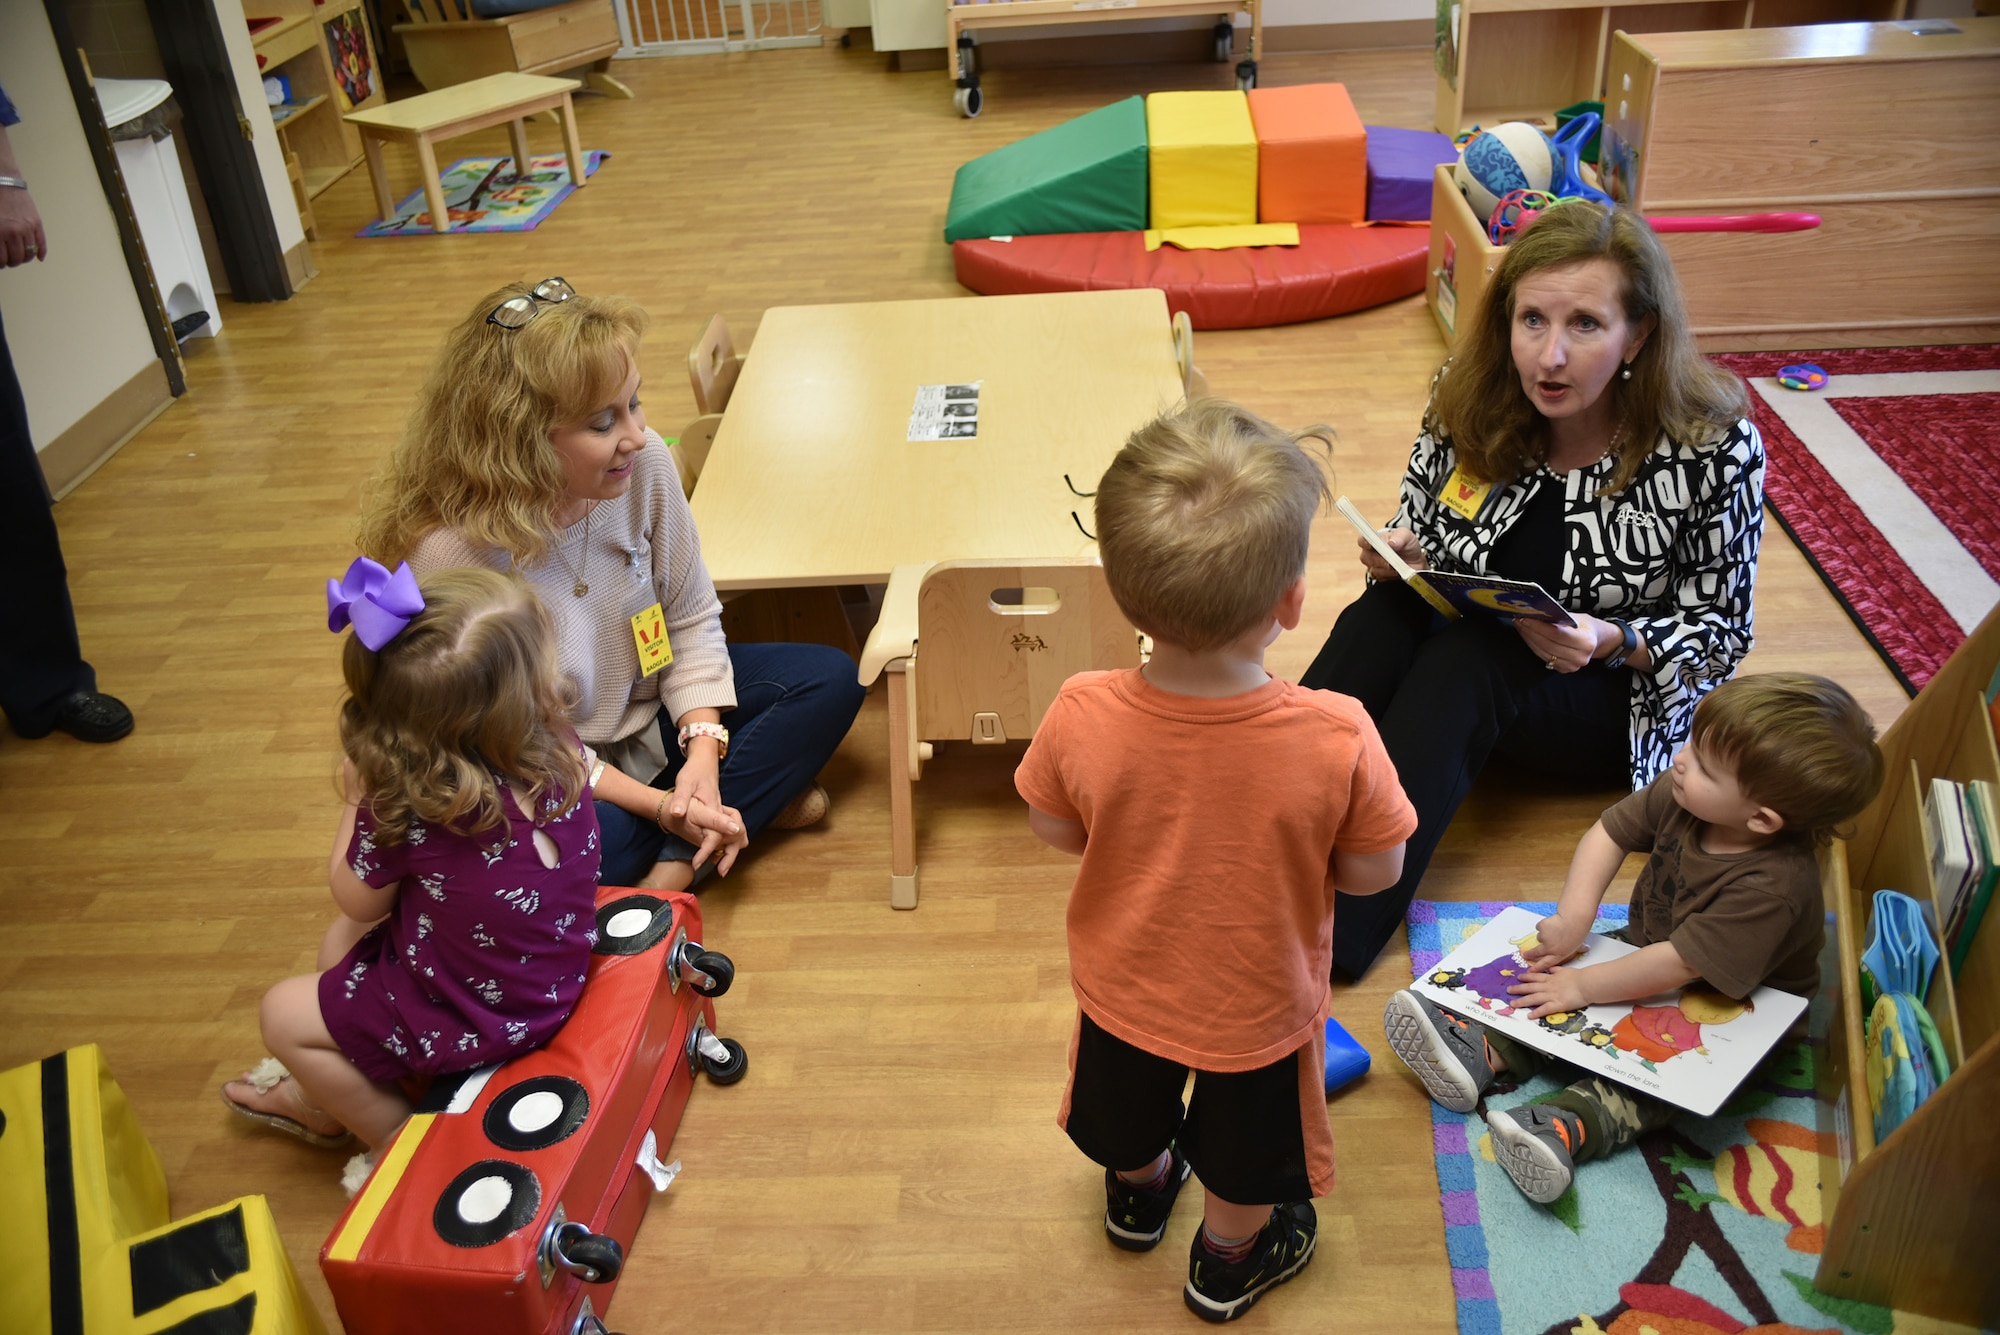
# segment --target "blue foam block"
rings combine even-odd
[[[1367,1073],[1371,1063],[1370,1055],[1337,1021],[1329,1017],[1325,1027],[1325,1090],[1329,1094]]]

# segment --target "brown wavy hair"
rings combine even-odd
[[[643,308],[623,297],[581,297],[539,306],[536,318],[514,331],[492,324],[487,317],[504,299],[527,294],[531,285],[516,282],[489,294],[450,332],[420,392],[405,434],[371,484],[358,541],[360,551],[393,568],[435,527],[451,529],[472,546],[503,549],[522,567],[543,560],[559,528],[555,515],[565,499],[565,475],[549,434],[558,425],[583,420],[609,403],[632,370],[648,320]]]
[[[1508,246],[1475,322],[1460,328],[1458,347],[1436,380],[1425,429],[1449,437],[1462,467],[1480,482],[1508,484],[1546,461],[1549,444],[1547,421],[1524,394],[1512,355],[1511,335],[1518,285],[1537,271],[1608,258],[1623,274],[1622,305],[1627,322],[1637,328],[1652,320],[1652,332],[1630,365],[1631,379],[1614,378],[1607,387],[1620,433],[1619,464],[1607,490],[1622,491],[1654,449],[1662,431],[1678,442],[1703,443],[1747,414],[1750,402],[1740,379],[1700,356],[1689,329],[1678,280],[1662,243],[1644,219],[1628,210],[1574,200],[1548,210]]]
[[[1261,622],[1304,571],[1313,517],[1332,494],[1326,473],[1301,445],[1308,439],[1329,447],[1331,430],[1323,425],[1290,433],[1234,404],[1216,399],[1200,399],[1134,430],[1098,484],[1094,506],[1098,539],[1109,588],[1132,624],[1159,639],[1196,652],[1226,644]]]
[[[373,652],[351,634],[344,648],[343,667],[348,692],[338,713],[341,745],[355,768],[359,793],[346,795],[367,805],[383,843],[401,843],[417,820],[473,835],[508,824],[496,773],[527,784],[532,813],[553,793],[559,815],[575,807],[585,783],[584,763],[568,723],[574,692],[559,670],[551,618],[530,587],[511,577],[477,567],[437,571],[419,582],[426,606],[397,637]]]
[[[1818,845],[1828,844],[1841,825],[1855,817],[1877,796],[1884,781],[1886,765],[1871,718],[1845,688],[1822,676],[1791,672],[1743,675],[1717,687],[1697,706],[1689,743],[1730,767],[1743,794],[1780,814],[1785,833]]]

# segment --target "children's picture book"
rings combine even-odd
[[[1577,625],[1571,614],[1537,583],[1433,570],[1417,571],[1406,563],[1344,495],[1336,500],[1336,507],[1402,580],[1445,616],[1455,619],[1468,611],[1510,618],[1524,617],[1564,626]]]
[[[1807,1006],[1805,998],[1761,986],[1743,1001],[1734,1000],[1698,982],[1675,992],[1628,1003],[1605,1004],[1531,1020],[1507,990],[1528,970],[1520,952],[1535,945],[1540,917],[1529,910],[1509,906],[1417,980],[1414,989],[1444,1007],[1589,1072],[1626,1084],[1703,1116],[1713,1115],[1781,1038]],[[1573,968],[1601,964],[1634,952],[1637,947],[1592,933],[1570,963]]]

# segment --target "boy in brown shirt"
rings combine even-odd
[[[1666,775],[1607,810],[1579,844],[1555,914],[1540,921],[1537,946],[1523,953],[1531,969],[1510,991],[1533,1018],[1595,1004],[1634,1001],[1699,980],[1737,1000],[1764,984],[1809,998],[1816,992],[1825,918],[1815,850],[1874,798],[1885,767],[1869,718],[1841,686],[1814,675],[1775,673],[1738,678],[1716,689],[1697,709],[1690,739]],[[1497,1161],[1532,1201],[1551,1203],[1569,1187],[1576,1164],[1606,1156],[1673,1119],[1675,1106],[1578,1070],[1404,990],[1390,997],[1384,1016],[1386,1038],[1441,1105],[1470,1113],[1499,1072],[1522,1081],[1544,1070],[1579,1076],[1549,1100],[1486,1114]],[[1608,886],[1629,851],[1650,854],[1633,890],[1624,938],[1642,949],[1605,964],[1565,967],[1589,931]]]

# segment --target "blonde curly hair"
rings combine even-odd
[[[555,517],[566,496],[563,466],[549,435],[554,427],[584,419],[610,402],[632,370],[648,320],[643,308],[626,298],[580,296],[538,307],[537,318],[512,331],[489,322],[487,316],[508,298],[528,294],[531,285],[516,282],[489,294],[448,335],[418,397],[405,434],[372,482],[357,543],[360,551],[393,568],[434,528],[447,528],[473,546],[505,550],[519,567],[544,560],[560,528]]]
[[[525,783],[533,812],[553,797],[548,815],[566,814],[579,800],[587,780],[580,748],[568,724],[574,690],[558,668],[552,620],[533,590],[512,576],[470,567],[438,571],[419,581],[425,608],[377,652],[350,634],[344,648],[343,667],[347,690],[337,721],[341,745],[354,766],[358,792],[344,795],[367,805],[382,843],[402,843],[419,820],[469,835],[507,827],[508,816],[496,774]]]

